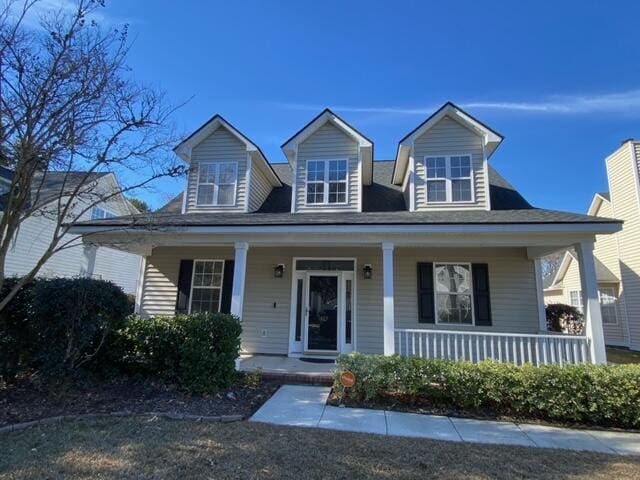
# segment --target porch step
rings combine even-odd
[[[262,375],[263,380],[276,383],[291,384],[306,385],[333,386],[333,375],[329,373],[287,373],[263,372]]]

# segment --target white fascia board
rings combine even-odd
[[[599,209],[603,201],[608,201],[608,200],[598,193],[596,193],[591,203],[588,211],[588,215],[596,216],[597,212]]]
[[[566,251],[562,261],[552,281],[552,286],[558,284],[563,280],[572,260],[574,260],[574,256],[572,255],[570,251]]]
[[[620,225],[616,223],[574,224],[561,223],[563,224],[475,224],[441,225],[428,224],[422,225],[413,225],[409,224],[391,225],[384,224],[378,225],[365,224],[359,225],[246,225],[222,226],[182,226],[150,227],[146,230],[142,229],[133,229],[129,227],[77,225],[71,228],[71,232],[76,233],[121,232],[134,233],[162,233],[171,232],[194,233],[296,233],[312,233],[359,234],[426,234],[430,233],[447,234],[472,234],[476,233],[517,234],[553,233],[564,234],[601,234],[614,233],[620,230]]]

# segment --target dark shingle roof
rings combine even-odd
[[[608,192],[599,192],[596,194],[602,197],[608,201],[610,201],[610,193]]]
[[[259,210],[254,213],[213,213],[181,214],[182,194],[178,195],[153,215],[141,215],[133,217],[133,222],[127,217],[101,220],[97,222],[84,222],[88,224],[137,226],[152,223],[166,226],[283,225],[326,225],[377,224],[381,225],[440,224],[530,224],[573,223],[611,223],[610,219],[579,214],[534,208],[493,167],[489,166],[489,181],[491,210],[461,210],[414,212],[407,211],[401,187],[391,184],[394,161],[374,161],[373,184],[363,187],[363,212],[291,214],[292,171],[288,163],[280,163],[271,165],[284,185],[273,189]]]

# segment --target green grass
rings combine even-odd
[[[449,479],[459,478],[608,479],[640,478],[640,458],[626,457],[590,453],[515,447],[454,443],[298,428],[272,426],[245,422],[229,424],[181,422],[144,418],[130,418],[93,421],[72,421],[0,435],[0,479],[132,479],[209,478],[304,479],[311,478],[388,479],[392,478]]]
[[[635,351],[631,351],[627,349],[621,348],[607,347],[606,351],[607,357],[608,362],[619,364],[640,364],[640,352]]]

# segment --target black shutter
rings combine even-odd
[[[193,260],[181,260],[180,265],[178,279],[178,289],[175,310],[176,314],[187,314],[189,310],[189,306],[193,266]]]
[[[476,325],[483,326],[492,326],[490,298],[489,279],[488,264],[472,264],[472,272],[474,296],[475,321]]]
[[[224,265],[223,283],[222,288],[221,309],[221,313],[230,313],[231,307],[232,290],[233,286],[234,266],[234,260],[225,260]]]
[[[418,321],[421,323],[435,323],[434,295],[433,276],[433,263],[418,263],[417,267],[418,277],[417,281],[418,291]]]

